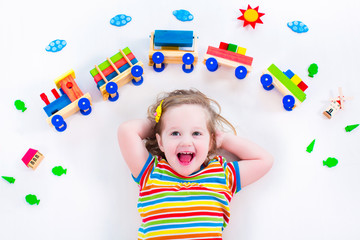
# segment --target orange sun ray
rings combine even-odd
[[[242,15],[236,19],[243,20],[244,22],[243,28],[244,26],[251,25],[254,30],[257,23],[262,24],[263,24],[262,20],[259,18],[266,14],[258,12],[259,6],[258,6],[255,8],[253,10],[249,4],[248,7],[245,11],[245,9],[238,9],[241,11]]]

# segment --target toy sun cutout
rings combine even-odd
[[[244,22],[243,28],[244,26],[251,25],[255,30],[255,27],[256,23],[263,24],[263,23],[260,18],[261,17],[266,14],[262,13],[259,13],[258,10],[259,6],[253,9],[252,9],[249,4],[247,10],[241,9],[239,9],[243,15],[242,15],[236,19],[243,20]]]

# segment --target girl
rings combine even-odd
[[[259,146],[236,135],[234,127],[224,118],[220,114],[220,105],[197,90],[175,90],[158,99],[156,103],[148,108],[148,119],[129,121],[121,124],[118,130],[119,147],[136,183],[140,186],[138,209],[142,219],[142,224],[138,232],[138,239],[222,239],[222,232],[228,223],[230,215],[229,210],[229,204],[234,194],[238,192],[241,188],[259,179],[268,172],[274,162],[271,155]],[[211,157],[219,148],[236,155],[240,161],[228,162],[221,156]],[[235,134],[222,132],[224,124],[231,128]]]

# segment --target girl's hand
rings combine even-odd
[[[217,149],[222,148],[223,141],[225,133],[219,130],[216,130],[216,137],[215,135],[216,143],[217,146],[216,147]]]

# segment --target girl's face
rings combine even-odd
[[[156,136],[160,150],[164,152],[167,161],[176,172],[183,176],[188,176],[200,169],[201,166],[207,158],[211,142],[210,134],[207,125],[209,116],[205,109],[202,106],[193,104],[185,104],[169,108],[161,117],[162,124],[163,124],[160,135],[156,133]]]

